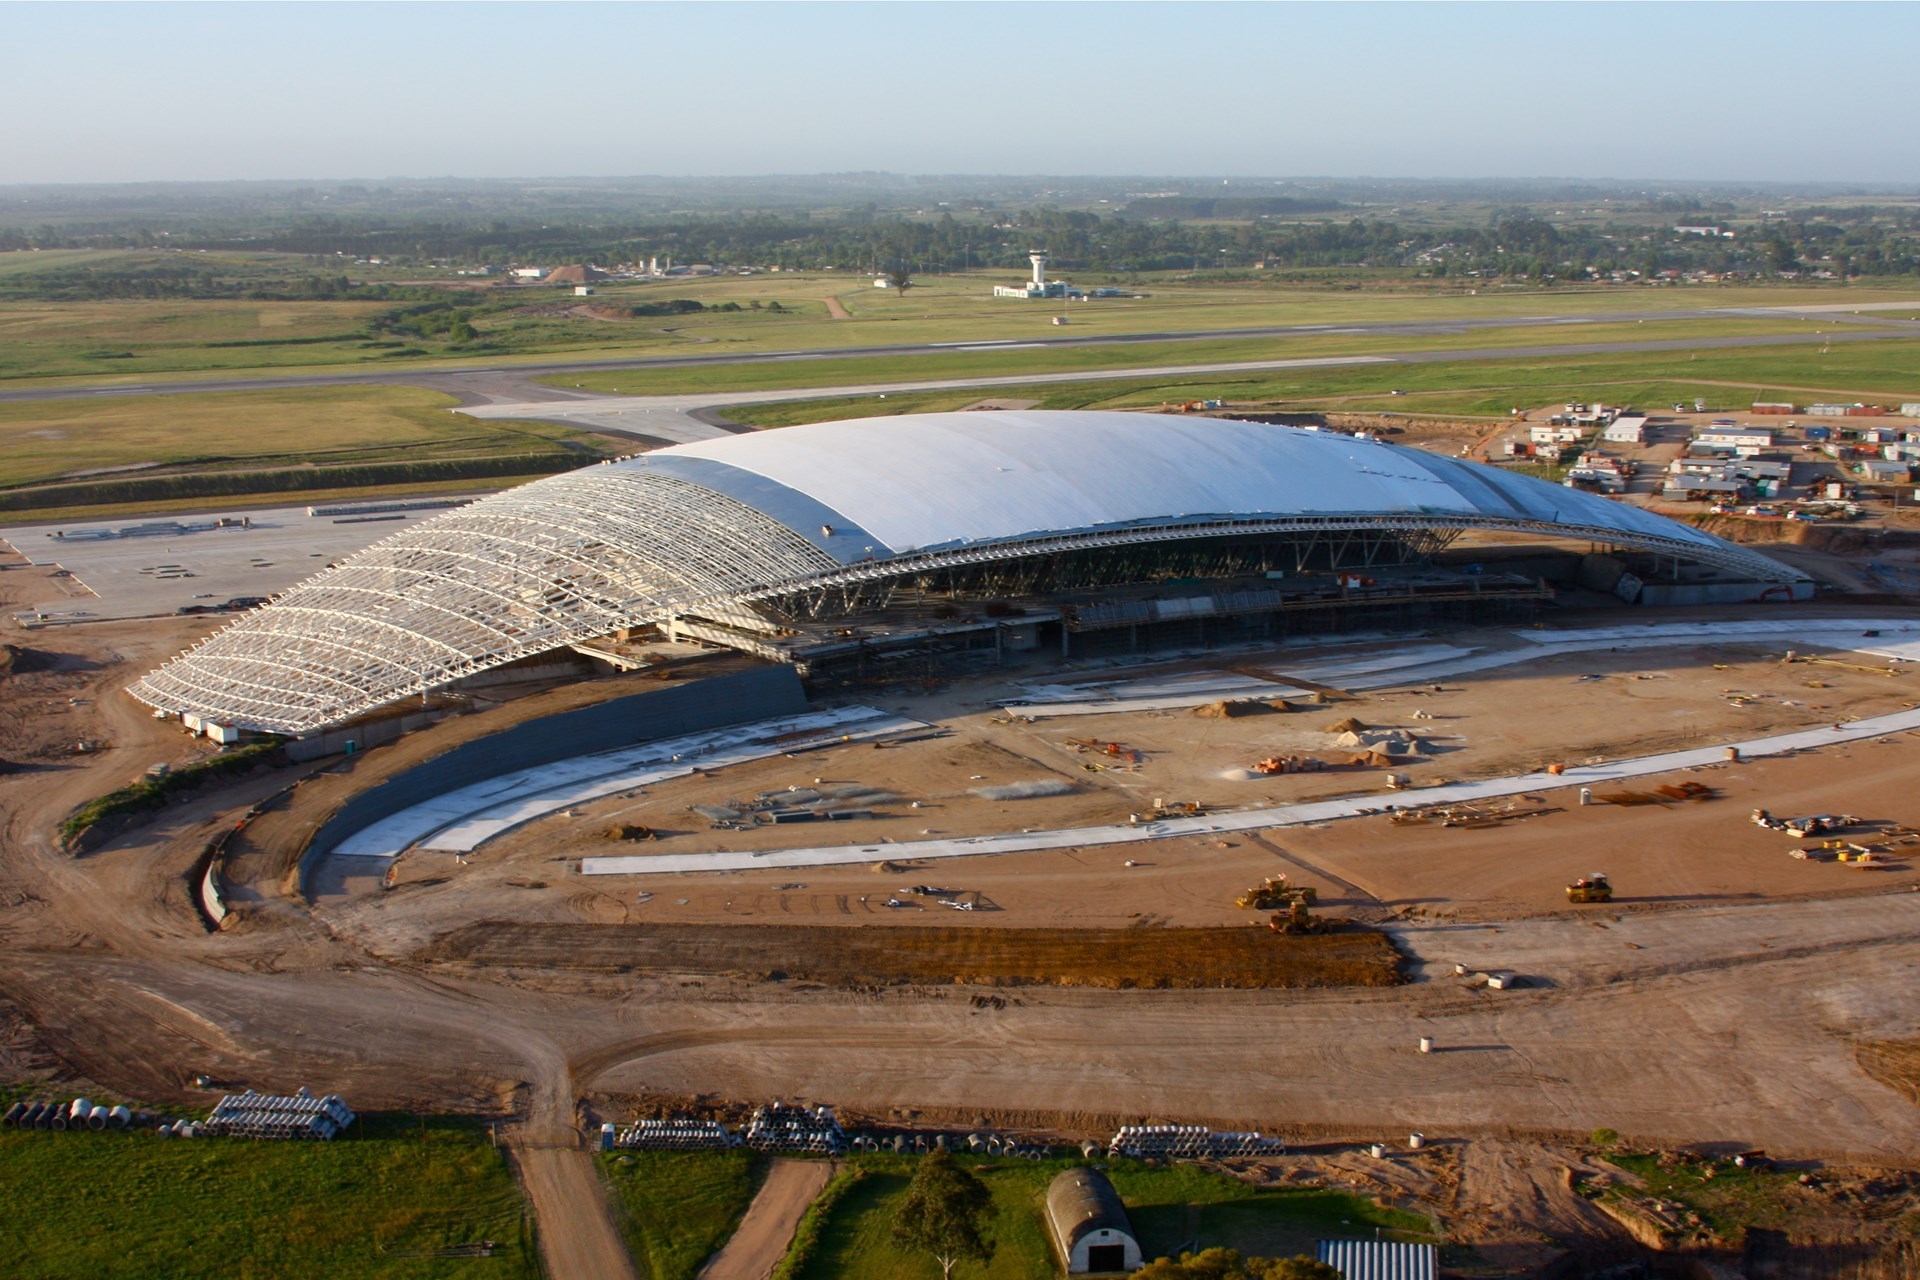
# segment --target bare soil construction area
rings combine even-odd
[[[771,924],[749,929],[675,924],[567,926],[480,922],[445,935],[419,957],[423,961],[646,973],[717,974],[846,985],[916,983],[1004,986],[1051,985],[1119,990],[1138,988],[1288,988],[1391,985],[1396,979],[1396,953],[1383,934],[1358,930],[1301,937],[1279,936],[1264,928],[1035,930],[899,927],[882,932]]]
[[[988,1118],[1074,1137],[1149,1120],[1259,1129],[1335,1146],[1421,1130],[1447,1155],[1422,1182],[1459,1240],[1491,1245],[1604,1232],[1557,1172],[1597,1127],[1643,1142],[1895,1166],[1920,1149],[1911,976],[1920,959],[1919,734],[1903,733],[1636,781],[1623,793],[1693,782],[1706,797],[1582,805],[1570,786],[1518,795],[1487,823],[1393,822],[1384,806],[1417,807],[1424,786],[1844,723],[1914,705],[1920,678],[1888,658],[1825,650],[1826,663],[1783,663],[1785,643],[1726,638],[1572,654],[1518,649],[1532,640],[1499,628],[1340,643],[1325,651],[1367,661],[1410,643],[1523,653],[1514,663],[1390,683],[1292,711],[1233,718],[1162,708],[1027,722],[998,705],[1032,684],[1224,672],[1279,656],[1237,651],[1125,668],[1028,666],[931,688],[914,681],[844,696],[934,725],[940,736],[774,757],[618,794],[529,822],[467,855],[406,853],[389,892],[307,895],[292,874],[307,833],[352,794],[489,729],[642,687],[634,678],[550,687],[352,757],[202,787],[84,857],[59,851],[54,828],[76,805],[207,747],[150,718],[120,690],[200,632],[188,622],[92,625],[3,637],[26,651],[0,683],[0,754],[29,768],[0,776],[0,1066],[14,1079],[58,1079],[92,1095],[196,1106],[195,1076],[343,1092],[358,1109],[466,1110],[511,1118],[509,1142],[562,1163],[585,1146],[577,1110],[628,1097],[801,1098],[872,1116]],[[1366,796],[1380,811],[1337,822],[916,863],[914,840],[1118,823],[1184,801],[1217,813],[1340,795]],[[636,877],[580,875],[584,855],[778,849],[841,840],[877,850],[848,866]],[[233,841],[226,927],[210,933],[192,907],[190,877],[202,848],[251,804],[310,769],[315,777]],[[844,822],[716,827],[699,809],[811,789],[858,791],[872,816]],[[1258,777],[1250,765],[1279,753],[1345,757],[1333,725],[1349,720],[1418,742],[1401,764]],[[1316,912],[1366,926],[1326,937],[1278,938],[1236,896],[1277,874],[1317,891]],[[1881,850],[1865,867],[1751,822],[1754,810],[1853,815],[1846,839]],[[1569,905],[1564,886],[1593,869],[1612,876],[1613,903]],[[1595,627],[1648,619],[1609,610],[1555,623]],[[1755,610],[1662,615],[1732,627]],[[1355,1185],[1403,1175],[1356,1155]],[[646,825],[657,840],[609,839],[620,825]],[[1863,616],[1814,606],[1795,619]]]

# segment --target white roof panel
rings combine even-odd
[[[710,459],[773,479],[837,510],[897,552],[1193,516],[1370,512],[1475,512],[1475,504],[1437,476],[1411,451],[1329,432],[1211,419],[1110,412],[975,412],[842,421],[675,446],[658,453]]]
[[[1187,518],[1316,515],[1479,515],[1606,527],[1715,546],[1715,538],[1645,511],[1533,478],[1336,432],[1198,417],[1095,411],[1025,411],[928,414],[860,419],[765,431],[670,447],[621,465],[676,470],[697,464],[722,464],[740,477],[735,484],[711,466],[698,479],[779,518],[754,476],[839,514],[840,520],[893,554],[1129,526],[1177,524]]]

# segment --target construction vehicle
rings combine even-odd
[[[1103,742],[1098,739],[1068,739],[1079,754],[1098,754],[1132,764],[1143,763],[1143,755],[1138,751],[1114,741]]]
[[[1309,907],[1317,903],[1317,889],[1312,886],[1291,886],[1286,874],[1267,878],[1262,884],[1246,890],[1236,900],[1236,906],[1245,909],[1270,911],[1299,902]]]
[[[1611,901],[1612,891],[1607,875],[1599,872],[1594,872],[1576,880],[1565,889],[1569,903],[1606,903]]]
[[[1261,776],[1273,776],[1296,773],[1321,771],[1325,764],[1315,757],[1295,755],[1280,755],[1259,760],[1251,766],[1251,772]]]
[[[1904,674],[1897,668],[1876,666],[1827,657],[1797,653],[1793,650],[1788,650],[1782,660],[1782,664],[1814,664],[1838,667],[1867,673],[1892,677]]]
[[[1284,935],[1302,935],[1329,932],[1334,926],[1333,922],[1313,916],[1308,899],[1297,896],[1289,902],[1285,913],[1274,913],[1269,920],[1269,927],[1273,932]]]

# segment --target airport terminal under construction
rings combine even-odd
[[[1513,614],[1550,595],[1544,573],[1670,604],[1806,598],[1813,584],[1797,570],[1683,524],[1574,489],[1361,436],[1248,422],[1131,413],[929,414],[823,424],[678,446],[522,486],[425,521],[351,556],[252,612],[135,684],[133,694],[161,711],[248,730],[304,735],[540,654],[656,628],[670,640],[726,646],[813,672],[957,651],[1057,650],[1063,657],[1273,639],[1296,632]],[[1613,554],[1599,567],[1578,556],[1530,556],[1503,563],[1487,548],[1435,559],[1463,535],[1583,542]]]

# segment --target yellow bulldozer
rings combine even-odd
[[[1286,874],[1267,878],[1264,882],[1245,891],[1236,900],[1235,905],[1243,909],[1272,911],[1298,903],[1311,907],[1317,903],[1317,889],[1312,886],[1291,886]]]
[[[1565,888],[1569,903],[1606,903],[1611,901],[1612,891],[1607,875],[1599,872],[1594,872],[1576,880]]]
[[[1332,931],[1336,922],[1313,916],[1307,897],[1295,896],[1288,901],[1286,910],[1272,915],[1269,919],[1269,928],[1276,933],[1286,935],[1316,934]]]

